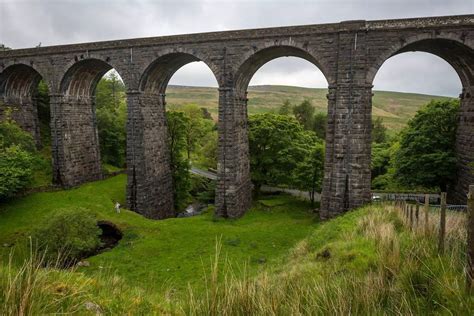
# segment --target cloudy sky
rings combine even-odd
[[[474,0],[282,0],[190,0],[186,1],[136,0],[0,0],[0,42],[12,48],[32,47],[41,42],[42,46],[104,40],[238,29],[323,23],[357,19],[379,19],[464,14],[474,14]],[[375,89],[413,92],[455,96],[459,94],[461,85],[456,73],[446,62],[435,56],[423,53],[406,53],[389,59],[382,67],[375,80]],[[252,79],[251,84],[284,84],[311,87],[327,87],[327,82],[315,66],[298,58],[279,58],[263,66]],[[180,69],[172,79],[172,84],[215,86],[216,82],[209,70],[201,63],[192,63]]]

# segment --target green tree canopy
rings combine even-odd
[[[298,122],[307,130],[311,130],[313,127],[313,119],[314,117],[315,109],[309,100],[305,100],[300,104],[298,105],[293,107],[293,113]]]
[[[287,98],[279,109],[278,114],[283,115],[290,115],[292,111],[291,104],[289,100]]]
[[[456,175],[456,164],[455,143],[458,120],[459,100],[450,100],[446,101],[432,101],[416,113],[414,118],[409,121],[407,126],[402,133],[400,143],[400,148],[396,156],[395,165],[396,171],[395,175],[399,182],[405,185],[432,188],[436,187],[444,191],[446,190],[448,185],[454,182]]]
[[[189,192],[191,188],[191,183],[189,169],[189,162],[186,156],[187,150],[187,142],[186,127],[190,124],[190,120],[183,112],[169,111],[166,114],[169,135],[168,140],[168,144],[170,152],[170,158],[173,183],[173,189],[175,208],[176,211],[183,209],[187,204],[189,197]]]
[[[255,186],[255,191],[257,196],[262,185],[266,184],[275,185],[283,185],[296,186],[301,189],[310,190],[312,186],[316,187],[318,179],[312,182],[313,168],[314,166],[318,168],[322,165],[322,161],[315,163],[312,159],[317,156],[322,159],[315,151],[314,147],[318,142],[314,133],[304,130],[302,126],[292,117],[267,113],[249,116],[249,141],[251,172],[252,180]],[[304,178],[298,178],[304,175]],[[317,174],[319,177],[319,170]]]
[[[24,131],[13,121],[9,119],[7,113],[7,120],[0,122],[0,200],[12,197],[16,193],[30,185],[33,179],[33,172],[35,161],[36,148],[32,135]]]
[[[382,118],[378,117],[374,119],[372,119],[372,130],[371,132],[372,142],[378,144],[383,143],[387,141],[387,128],[383,125],[383,121]]]
[[[116,167],[123,168],[125,164],[126,138],[126,125],[127,109],[125,95],[125,87],[116,74],[113,73],[101,79],[98,84],[96,90],[96,113],[98,129],[100,147],[102,159],[104,163],[112,165]]]
[[[313,127],[312,129],[315,133],[317,137],[323,140],[325,140],[326,135],[327,115],[327,114],[319,112],[314,115],[313,120]]]

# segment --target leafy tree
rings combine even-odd
[[[293,185],[297,184],[301,187],[309,182],[304,179],[300,180],[295,180],[295,170],[299,168],[301,176],[303,170],[311,175],[313,163],[307,160],[311,155],[316,138],[313,133],[305,131],[301,125],[294,118],[287,116],[266,113],[249,116],[249,145],[250,153],[251,175],[255,188],[255,193],[258,197],[262,185],[266,184],[277,185]]]
[[[32,182],[33,176],[33,170],[34,158],[32,154],[17,145],[13,145],[5,147],[0,143],[0,200],[11,198],[16,193],[27,187]]]
[[[182,110],[185,114],[188,119],[188,121],[185,127],[186,143],[186,149],[187,159],[191,161],[191,154],[197,151],[197,150],[201,145],[204,138],[211,132],[215,125],[212,120],[204,119],[202,110],[197,106],[193,104],[182,106]]]
[[[314,108],[309,100],[304,100],[302,103],[294,107],[293,108],[293,113],[298,122],[307,130],[311,130],[313,127],[313,121],[315,110],[315,108]]]
[[[452,100],[448,101],[432,101],[416,113],[414,118],[409,121],[407,126],[402,133],[400,144],[400,149],[397,154],[395,163],[396,171],[396,177],[402,184],[412,186],[420,186],[430,188],[437,187],[444,191],[446,191],[448,185],[452,183],[455,179],[456,173],[456,164],[455,143],[458,120],[459,100]]]
[[[33,179],[33,173],[35,162],[37,162],[36,151],[36,147],[32,135],[27,132],[22,130],[14,121],[10,119],[7,110],[5,120],[0,123],[0,200],[12,197],[16,193],[30,185]]]
[[[325,140],[326,136],[327,115],[327,114],[319,112],[314,115],[313,120],[313,130],[318,138]]]
[[[388,143],[378,144],[376,143],[372,145],[371,169],[372,180],[373,179],[383,174],[387,173],[390,163],[390,144]]]
[[[203,118],[205,119],[212,120],[212,116],[208,109],[205,107],[201,107],[202,115]]]
[[[33,153],[36,151],[36,147],[35,142],[31,134],[23,130],[16,122],[11,119],[10,114],[11,111],[8,109],[5,113],[6,118],[0,123],[0,143],[3,149],[10,147],[14,145],[18,146],[19,148],[28,152]]]
[[[378,144],[383,143],[387,141],[387,133],[386,135],[387,128],[383,125],[383,121],[382,118],[378,117],[377,118],[372,120],[372,133],[371,131],[372,142]]]
[[[322,186],[322,181],[324,174],[324,146],[322,142],[318,142],[315,138],[310,136],[312,139],[311,146],[309,146],[307,155],[305,155],[304,159],[299,163],[294,171],[293,184],[297,189],[308,191],[311,203],[314,206],[316,192],[321,192]]]
[[[175,210],[180,210],[185,207],[190,196],[189,192],[191,188],[191,183],[189,169],[189,162],[186,157],[187,147],[186,128],[190,121],[188,117],[183,112],[168,111],[166,114],[169,134],[168,143],[170,154],[170,158],[173,182],[173,190],[175,206]]]
[[[77,261],[91,254],[101,246],[100,236],[101,230],[97,225],[97,221],[94,215],[87,209],[77,208],[79,209],[60,210],[46,220],[32,233],[32,239],[38,243],[38,248],[45,253],[48,261],[54,261],[59,258],[64,259],[66,265],[74,264]]]
[[[101,154],[103,162],[123,169],[125,162],[126,140],[126,115],[125,87],[116,74],[112,74],[101,79],[98,84],[96,90],[96,113]]]
[[[291,111],[292,111],[291,106],[291,104],[289,100],[287,98],[279,109],[278,114],[283,115],[290,115]]]
[[[211,131],[201,140],[199,149],[197,150],[196,155],[199,161],[199,164],[205,167],[215,169],[217,168],[218,143],[218,134],[216,129]]]

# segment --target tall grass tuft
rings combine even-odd
[[[0,314],[5,315],[37,315],[51,313],[62,313],[66,312],[71,313],[77,312],[85,300],[84,288],[88,285],[89,280],[83,279],[81,282],[71,282],[78,279],[73,270],[68,270],[60,271],[63,258],[59,257],[55,261],[47,262],[44,253],[35,252],[31,246],[31,251],[29,257],[19,266],[13,264],[13,251],[9,257],[9,261],[7,265],[0,265]],[[60,272],[62,278],[57,278]],[[70,284],[74,283],[74,287]]]
[[[430,214],[430,234],[426,236],[422,225],[412,228],[397,209],[390,205],[377,205],[358,210],[362,216],[354,216],[355,225],[344,219],[337,219],[323,224],[315,233],[324,231],[345,230],[338,233],[339,237],[313,248],[310,243],[312,238],[320,240],[320,236],[313,236],[297,245],[288,255],[289,263],[279,273],[264,272],[257,277],[236,277],[226,260],[221,260],[221,245],[216,244],[216,252],[209,275],[206,279],[206,293],[195,293],[191,287],[181,312],[187,315],[344,315],[352,314],[359,315],[385,314],[392,315],[433,314],[468,314],[474,310],[474,299],[465,295],[463,289],[464,242],[465,238],[464,219],[462,214],[447,213],[447,252],[441,256],[436,253],[436,213]]]

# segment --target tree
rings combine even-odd
[[[295,188],[306,191],[309,193],[311,204],[314,206],[316,192],[321,192],[322,185],[322,181],[324,174],[324,147],[323,143],[319,141],[313,136],[308,134],[312,141],[308,147],[308,151],[303,160],[299,163],[294,171],[293,184]]]
[[[325,140],[326,136],[327,115],[327,114],[319,112],[314,115],[313,120],[313,130],[318,138]]]
[[[278,114],[283,115],[290,115],[291,111],[291,104],[289,100],[287,98],[279,109]]]
[[[372,142],[378,144],[383,143],[387,141],[387,133],[386,135],[387,128],[383,125],[383,121],[382,118],[378,117],[374,120],[373,118],[371,125],[372,123],[372,133],[371,131]]]
[[[372,145],[371,166],[371,175],[373,179],[379,176],[387,173],[390,163],[390,144],[386,143],[380,144],[376,143]]]
[[[185,207],[189,198],[189,192],[191,188],[191,183],[189,169],[189,162],[186,157],[187,147],[186,132],[186,128],[190,121],[188,117],[182,112],[168,111],[166,114],[168,129],[168,147],[170,151],[170,160],[173,183],[173,193],[175,206],[175,210],[180,210]]]
[[[395,177],[403,184],[411,186],[420,186],[430,188],[437,187],[443,191],[447,191],[447,186],[454,182],[456,175],[456,164],[455,143],[458,120],[459,100],[449,100],[447,101],[432,101],[416,113],[414,118],[409,121],[407,127],[403,130],[400,142],[400,149],[397,154],[395,163],[396,171]]]
[[[305,100],[300,104],[298,105],[293,108],[293,113],[298,122],[307,130],[311,130],[313,127],[313,121],[315,110],[315,108],[314,108],[309,100]]]
[[[96,113],[101,154],[103,162],[123,169],[125,163],[126,139],[126,126],[127,108],[125,98],[125,87],[118,77],[115,73],[111,73],[110,75],[101,79],[98,84],[96,90]]]
[[[0,200],[12,197],[18,192],[30,185],[33,179],[33,175],[34,165],[37,161],[35,143],[31,134],[22,130],[14,121],[10,119],[7,111],[7,116],[4,122],[0,122]]]
[[[275,185],[293,185],[297,184],[302,187],[304,183],[308,183],[307,179],[299,181],[295,179],[295,170],[299,167],[299,175],[305,172],[311,174],[311,161],[306,160],[311,156],[313,147],[316,142],[316,138],[313,132],[304,131],[303,127],[292,117],[267,113],[265,114],[259,114],[250,116],[249,121],[249,145],[250,153],[251,175],[255,190],[255,195],[258,196],[262,185],[266,184]]]

